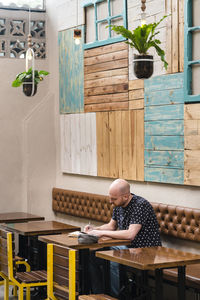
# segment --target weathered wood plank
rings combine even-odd
[[[129,91],[129,100],[139,99],[143,99],[144,97],[144,89],[136,89],[132,91]]]
[[[122,122],[121,111],[116,111],[115,114],[115,120],[116,138],[116,160],[118,168],[118,177],[121,178],[122,178],[123,174],[123,170],[122,163],[123,165],[122,156],[122,136],[123,132],[122,127]]]
[[[183,88],[183,73],[178,73],[174,74],[160,76],[157,76],[144,81],[145,94],[146,93],[152,92],[155,91],[162,91],[168,89],[176,89]]]
[[[144,81],[143,79],[139,79],[137,80],[133,80],[129,81],[129,90],[142,89],[144,89]]]
[[[144,99],[141,99],[137,100],[133,100],[129,101],[129,109],[134,110],[140,109],[144,109]]]
[[[166,60],[168,63],[167,73],[172,73],[172,4],[172,0],[165,0],[166,6],[166,15],[168,15],[168,16],[166,20],[166,41],[167,39],[166,48]]]
[[[178,72],[179,62],[178,56],[179,54],[179,25],[178,17],[179,5],[179,0],[173,0],[172,3],[172,28],[173,32],[172,37],[172,72]]]
[[[128,101],[128,92],[124,92],[126,93],[120,93],[104,95],[88,96],[88,97],[86,96],[84,100],[85,104],[98,104],[112,102]]]
[[[84,105],[83,101],[84,95],[84,79],[83,56],[83,39],[81,43],[78,48],[74,42],[73,34],[74,30],[72,29],[68,29],[58,33],[59,53],[59,89],[60,113],[73,113],[82,112],[84,109]],[[77,27],[83,30],[83,26]]]
[[[70,122],[70,116],[72,115],[68,115],[66,118],[66,115],[60,115],[60,119],[61,137],[61,169],[65,174],[65,172],[70,173],[72,172],[71,159],[71,131],[68,129],[71,127]]]
[[[128,75],[119,75],[121,76],[117,76],[107,77],[99,79],[87,81],[85,81],[84,86],[85,89],[89,88],[93,88],[100,87],[108,85],[125,84],[127,84],[128,80]]]
[[[128,75],[128,68],[123,68],[119,69],[111,70],[99,72],[87,74],[87,72],[84,76],[84,79],[85,81],[98,79],[111,77],[114,76]]]
[[[185,169],[190,170],[199,170],[200,172],[200,150],[185,150],[184,155],[185,153]],[[199,181],[200,183],[200,179],[199,177]]]
[[[162,120],[172,120],[183,119],[184,111],[184,105],[182,104],[175,104],[173,105],[155,106],[149,106],[145,107],[145,121]]]
[[[179,72],[183,72],[184,70],[184,0],[179,0]]]
[[[116,136],[116,119],[115,112],[109,112],[109,147],[108,149],[110,157],[109,166],[110,174],[109,172],[109,177],[116,178],[118,178],[119,171],[118,169],[116,157],[116,143],[117,145]]]
[[[85,112],[91,112],[106,111],[123,110],[128,110],[128,102],[114,102],[110,103],[106,103],[94,104],[85,105]]]
[[[80,174],[80,129],[79,114],[72,114],[70,119],[71,123],[70,125],[71,135],[71,151],[72,169],[72,173],[76,174]]]
[[[184,103],[184,96],[183,89],[167,89],[169,90],[164,90],[160,91],[159,96],[157,91],[151,92],[145,94],[145,106],[161,105],[168,104],[173,104]]]
[[[92,57],[86,58],[84,60],[84,66],[88,66],[92,65],[106,62],[119,60],[127,58],[128,54],[128,49],[124,49],[126,50],[118,51],[114,52],[100,55]]]
[[[184,129],[183,120],[168,120],[166,124],[166,121],[155,121],[145,122],[145,135],[147,136],[151,136],[155,135],[160,136],[167,136],[176,135],[174,136],[182,135],[183,137],[184,133]]]
[[[102,87],[98,87],[94,88],[85,89],[85,94],[86,96],[101,95],[106,94],[121,93],[128,91],[128,84],[124,83],[126,84],[110,85]]]
[[[168,183],[179,184],[183,184],[184,180],[184,171],[180,169],[159,168],[151,167],[145,167],[145,181],[158,182]]]
[[[184,145],[185,150],[200,150],[200,135],[193,135],[191,136],[185,136],[185,147]]]
[[[130,134],[129,137],[129,151],[130,155],[129,160],[129,177],[126,178],[128,179],[137,180],[137,119],[136,117],[137,111],[131,110],[133,111],[129,111],[129,120],[127,120],[127,122],[129,121]]]
[[[137,170],[136,171],[136,180],[143,181],[144,181],[144,110],[136,110],[136,143],[135,147],[137,152],[136,153],[136,161],[135,166]]]
[[[129,178],[130,157],[130,143],[129,138],[130,134],[129,117],[129,112],[123,111],[121,112],[121,116],[122,126],[123,130],[121,144],[122,142],[122,172],[123,178]]]
[[[103,143],[103,113],[101,112],[97,113],[96,114],[96,123],[97,141],[97,175],[100,176],[104,176],[103,161],[103,151],[102,147]]]
[[[184,151],[157,151],[145,150],[145,166],[157,166],[162,167],[162,166],[170,168],[171,167],[175,168],[179,168],[183,169],[184,167]]]
[[[185,136],[190,136],[195,135],[193,136],[200,135],[199,126],[199,120],[185,120],[184,123],[184,130]]]
[[[107,53],[109,53],[123,50],[128,49],[128,45],[123,42],[119,42],[121,43],[117,43],[104,46],[87,50],[84,51],[84,58],[92,57],[95,56]]]
[[[183,150],[184,148],[184,137],[182,136],[145,136],[145,150]],[[200,149],[200,146],[199,147]]]
[[[97,160],[96,133],[96,113],[87,113],[85,114],[80,114],[85,116],[85,134],[83,137],[85,140],[85,144],[84,148],[86,153],[85,160],[84,165],[85,163],[85,171],[83,170],[85,175],[97,176]],[[82,128],[82,124],[80,124],[81,126]]]
[[[124,68],[128,67],[128,58],[124,59],[123,59],[115,61],[107,62],[99,64],[97,64],[89,66],[85,66],[84,71],[84,72],[88,74],[90,73],[94,73],[102,71],[105,71],[113,69],[117,69]]]
[[[193,104],[189,104],[185,105],[185,120],[200,120],[200,103],[197,103]]]
[[[189,170],[185,170],[185,175],[184,184],[189,185],[191,185],[200,186],[200,169],[193,169],[195,170],[187,169]]]

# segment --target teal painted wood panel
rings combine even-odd
[[[144,81],[145,89],[146,93],[156,91],[161,91],[169,89],[182,89],[183,87],[183,77],[184,79],[183,73],[176,73],[174,74],[158,76],[152,78]]]
[[[180,169],[163,168],[145,167],[145,181],[149,181],[166,183],[181,184],[183,184],[184,180],[184,170]],[[159,182],[158,180],[159,177]]]
[[[149,121],[145,122],[145,136],[152,136],[156,135],[158,136],[162,135],[165,136],[169,136],[176,135],[174,136],[180,135],[184,136],[184,127],[183,120],[167,120],[167,127],[166,125],[166,121]]]
[[[80,44],[76,45],[74,41],[74,28],[65,30],[58,33],[59,57],[59,93],[60,113],[76,113],[84,111],[84,80],[83,47],[83,36]],[[76,28],[83,30],[83,25]]]
[[[184,167],[184,151],[157,151],[145,150],[145,166],[159,166],[171,168],[178,168],[183,169]]]
[[[183,81],[183,73],[175,73],[177,74],[164,75],[152,78],[152,79],[144,81],[144,90],[145,106],[144,110],[145,130],[145,172],[144,176],[146,181],[158,182],[175,183],[183,184],[184,180],[184,104]]]
[[[170,90],[166,90],[160,91],[160,97],[158,97],[158,92],[156,91],[148,93],[145,96],[145,106],[159,105],[170,104],[184,103],[184,94],[183,89],[168,89]]]
[[[145,139],[145,150],[183,150],[184,148],[184,137],[182,136],[146,136]]]
[[[184,105],[182,104],[172,104],[174,105],[169,105],[153,106],[149,106],[145,107],[144,112],[145,112],[144,116],[144,120],[146,121],[157,120],[175,120],[182,119],[183,121],[184,109]],[[166,125],[164,126],[167,126],[167,121],[165,123]]]

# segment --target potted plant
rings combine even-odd
[[[153,56],[148,54],[148,50],[153,47],[157,53],[160,57],[164,64],[165,69],[167,69],[168,64],[165,59],[165,51],[160,48],[161,40],[154,38],[160,31],[155,31],[157,27],[167,16],[164,16],[159,22],[155,23],[146,24],[139,26],[135,29],[131,31],[127,29],[123,26],[118,26],[110,25],[112,30],[119,34],[128,39],[125,43],[129,44],[133,48],[137,50],[139,54],[134,54],[134,71],[137,78],[148,78],[152,75],[153,71]]]
[[[35,70],[34,73],[34,85],[33,82],[33,73],[32,68],[29,68],[28,71],[20,72],[22,73],[17,74],[16,78],[12,83],[12,87],[18,87],[22,85],[23,83],[23,91],[26,96],[33,96],[36,94],[37,90],[37,86],[39,82],[43,80],[44,76],[48,75],[49,73],[49,72],[41,70],[42,71]],[[34,88],[34,92],[33,90]]]

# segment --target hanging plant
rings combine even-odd
[[[12,87],[21,87],[19,86],[23,85],[23,91],[26,96],[32,96],[36,94],[37,90],[37,86],[41,80],[42,82],[45,76],[49,74],[49,72],[42,70],[41,71],[35,70],[34,73],[34,77],[33,74],[32,68],[33,67],[29,68],[27,72],[25,71],[18,74],[17,74],[16,78],[12,83]]]
[[[164,16],[159,22],[152,23],[139,26],[135,29],[131,31],[127,29],[123,26],[118,26],[110,25],[111,29],[117,33],[128,39],[125,43],[129,44],[131,48],[135,48],[139,54],[134,54],[134,69],[135,73],[138,78],[148,78],[152,75],[153,71],[153,57],[147,53],[150,48],[155,48],[156,51],[161,60],[164,64],[165,69],[167,69],[168,64],[165,58],[165,54],[164,50],[162,50],[160,46],[161,42],[160,40],[154,37],[160,32],[156,30],[157,26],[168,16]]]

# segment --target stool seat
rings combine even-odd
[[[92,294],[90,295],[81,295],[79,296],[79,300],[117,300],[117,298],[114,298],[108,295],[104,294]]]

